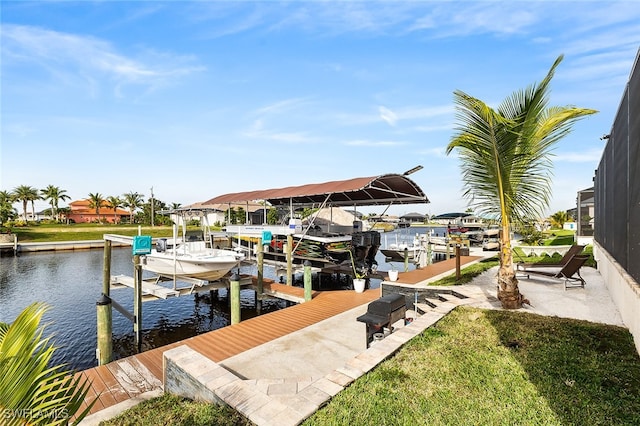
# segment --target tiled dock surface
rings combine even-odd
[[[154,349],[78,373],[89,380],[92,384],[84,404],[88,404],[96,400],[91,412],[95,414],[119,404],[127,404],[131,400],[162,389],[163,371],[163,353],[181,345],[185,345],[214,362],[218,362],[263,344],[367,303],[379,297],[379,289],[374,289],[359,293],[352,291],[338,291],[318,292],[311,301],[256,317],[173,344]],[[271,284],[281,291],[304,291],[300,288],[278,288],[279,284]],[[84,424],[98,424],[89,418]]]
[[[164,363],[165,353],[175,354],[190,351],[206,364],[215,371],[222,369],[233,375],[218,363],[246,351],[366,304],[380,296],[380,289],[372,289],[359,294],[352,291],[337,291],[315,292],[312,301],[260,316],[173,344],[151,350],[79,373],[91,381],[92,385],[85,403],[96,401],[88,418],[82,423],[86,425],[95,424],[139,402],[140,398],[157,396],[163,391]],[[400,330],[375,350],[370,348],[339,369],[324,377],[290,377],[246,380],[235,376],[234,388],[216,389],[223,395],[217,397],[232,406],[258,424],[297,424],[313,412],[308,412],[307,408],[317,409],[338,391],[374,366],[383,359],[393,354],[402,345],[398,340],[404,337],[402,344],[423,330],[466,299],[448,296],[452,301],[438,304],[438,312],[423,316],[405,331]],[[455,265],[452,260],[437,263],[419,271],[399,274],[416,283],[438,275]],[[289,407],[290,414],[283,413],[266,421],[266,412],[278,411],[282,404]],[[303,292],[303,289],[271,283],[275,291]],[[393,341],[397,342],[393,350],[380,359],[381,351]],[[260,397],[249,405],[242,397],[249,390],[250,399]],[[472,262],[478,258],[462,256],[461,264]],[[230,389],[243,390],[230,399]],[[192,357],[186,357],[176,364],[179,368]],[[272,403],[256,409],[259,400]],[[209,368],[205,368],[203,374],[209,374]],[[290,420],[280,419],[286,415]],[[421,326],[427,319],[429,324]]]
[[[406,327],[401,328],[373,346],[346,359],[320,378],[282,376],[265,379],[255,375],[244,378],[234,374],[217,362],[207,359],[200,354],[192,352],[190,347],[175,347],[167,358],[167,364],[175,364],[169,368],[169,372],[193,371],[193,383],[201,389],[206,388],[209,395],[234,407],[258,425],[297,425],[356,379],[372,369],[381,361],[393,355],[401,346],[444,316],[454,308],[462,304],[491,309],[500,309],[500,305],[495,296],[497,266],[475,278],[472,283],[454,287],[442,287],[444,292],[453,290],[465,299],[448,293],[431,300],[435,306],[428,306],[427,311]],[[532,303],[523,307],[522,311],[545,315],[574,318],[597,322],[625,326],[601,276],[594,268],[586,268],[583,275],[587,283],[586,287],[564,291],[561,283],[547,280],[520,280],[520,289]],[[204,372],[197,365],[198,358],[205,363],[208,371]],[[282,338],[288,339],[308,331],[310,327]],[[321,322],[335,326],[336,316]],[[166,382],[170,388],[172,379],[170,374]],[[247,353],[253,353],[261,349],[257,348]],[[223,363],[230,363],[228,358]],[[271,346],[271,342],[263,346]]]
[[[382,361],[394,355],[404,344],[440,319],[458,305],[477,303],[479,299],[485,300],[485,293],[480,289],[465,285],[464,298],[447,295],[446,301],[439,300],[438,306],[431,311],[417,318],[407,326],[401,327],[381,341],[376,343],[321,378],[297,377],[286,377],[278,379],[244,379],[235,375],[218,363],[212,361],[185,345],[173,349],[164,353],[166,369],[165,387],[167,391],[192,398],[200,398],[211,401],[223,401],[257,424],[263,426],[282,426],[299,424],[355,380],[374,368]]]

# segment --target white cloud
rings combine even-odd
[[[424,156],[442,158],[450,158],[456,161],[457,157],[454,152],[453,154],[448,156],[446,153],[446,146],[440,146],[426,149],[419,150],[418,153],[419,155]]]
[[[116,90],[121,90],[122,86],[128,84],[137,84],[152,88],[166,84],[175,78],[203,71],[205,67],[189,64],[194,61],[192,57],[157,53],[150,51],[140,51],[139,54],[144,60],[128,57],[120,53],[109,43],[94,37],[77,35],[28,26],[13,25],[9,24],[2,27],[2,58],[10,58],[11,63],[33,63],[45,69],[62,84],[68,84],[74,80],[84,82],[94,93],[97,78],[104,82],[115,82]]]
[[[298,108],[307,103],[307,100],[302,98],[292,98],[279,101],[274,103],[260,108],[255,111],[255,114],[263,115],[264,114],[280,114],[291,110],[295,108]]]
[[[378,147],[390,147],[406,145],[406,143],[397,141],[383,141],[361,140],[353,140],[345,142],[345,145],[352,146]]]
[[[269,130],[265,129],[264,121],[260,119],[254,121],[249,129],[243,133],[243,136],[253,139],[257,139],[265,141],[269,141],[288,144],[309,143],[315,143],[316,139],[311,137],[305,133],[301,132],[286,132]]]
[[[380,118],[391,126],[395,126],[397,121],[397,117],[394,112],[387,108],[382,106],[381,106],[377,109],[379,110]]]
[[[597,164],[600,160],[602,156],[603,151],[599,149],[591,149],[584,151],[576,152],[572,152],[556,153],[553,158],[555,162],[584,163],[592,163]]]

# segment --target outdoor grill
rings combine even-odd
[[[378,299],[368,304],[367,313],[358,317],[357,321],[366,323],[367,348],[373,340],[374,334],[383,332],[386,327],[391,333],[393,324],[401,319],[406,319],[406,304],[405,297],[400,294],[389,294]]]

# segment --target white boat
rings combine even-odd
[[[166,249],[161,242],[156,244],[156,248],[142,259],[142,269],[160,275],[179,278],[185,277],[211,281],[219,280],[244,259],[244,255],[232,250],[209,248],[204,241],[195,241],[178,244],[175,248]]]
[[[404,261],[406,252],[409,260],[413,260],[417,259],[420,254],[424,249],[421,243],[415,243],[411,245],[405,243],[391,244],[383,249],[379,249],[384,255],[388,261]]]
[[[499,241],[500,229],[498,228],[491,228],[485,230],[483,234],[483,238],[482,247],[483,251],[496,250],[500,250],[500,239]]]
[[[407,234],[396,234],[396,239],[395,243],[387,243],[384,248],[380,248],[379,251],[383,253],[387,261],[398,262],[403,262],[405,259],[405,253],[407,254],[409,260],[414,261],[418,259],[427,249],[427,238],[433,238],[430,236],[431,230],[430,233],[422,235],[416,234],[412,237]]]
[[[331,263],[339,263],[350,258],[348,252],[352,246],[352,235],[344,234],[328,233],[313,229],[303,229],[299,220],[292,220],[290,226],[262,225],[231,225],[224,228],[236,248],[255,252],[255,246],[267,233],[272,240],[264,247],[264,255],[267,260],[285,261],[284,247],[287,241],[287,236],[291,235],[293,239],[292,256],[293,263],[302,263],[306,260],[311,261],[312,265],[321,267]]]
[[[213,239],[205,212],[201,210],[183,209],[175,209],[169,212],[176,215],[176,219],[182,229],[182,238],[178,239],[178,224],[173,226],[173,239],[160,238],[156,241],[155,248],[141,259],[142,269],[160,275],[176,279],[183,278],[189,278],[210,281],[215,281],[222,278],[245,258],[244,254],[237,251],[217,248],[213,246]],[[198,216],[203,229],[195,235],[188,237],[186,222]],[[191,237],[197,238],[197,240],[191,240]]]

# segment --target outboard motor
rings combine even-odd
[[[355,269],[365,270],[370,273],[377,269],[377,262],[375,259],[380,243],[380,234],[376,231],[366,231],[362,232],[356,232],[352,234],[352,246]]]
[[[368,231],[371,235],[371,245],[367,253],[367,257],[366,262],[367,263],[369,272],[374,272],[377,270],[378,264],[375,258],[378,252],[379,247],[381,242],[381,237],[379,231]]]
[[[167,239],[165,238],[161,238],[156,241],[156,250],[158,253],[165,252],[167,247]]]

